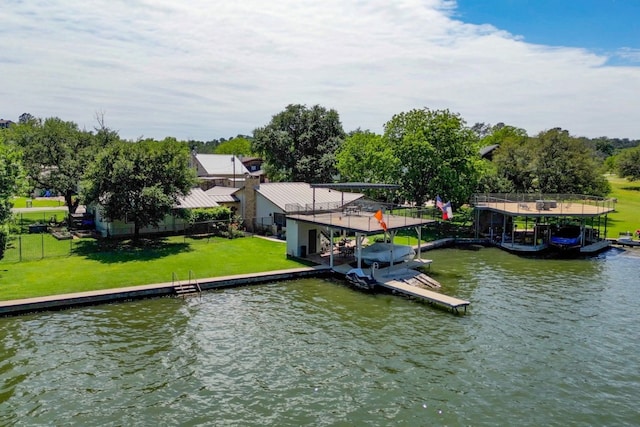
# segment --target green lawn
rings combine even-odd
[[[58,207],[65,206],[65,202],[57,199],[49,198],[39,198],[35,199],[30,199],[32,207]],[[27,197],[13,197],[11,200],[14,208],[26,208]]]
[[[640,182],[631,182],[624,179],[609,175],[608,179],[612,187],[611,197],[617,198],[616,211],[608,216],[608,236],[613,238],[618,237],[619,233],[629,231],[632,233],[636,230],[640,228]]]
[[[179,237],[171,237],[162,240],[153,247],[139,248],[123,246],[97,251],[95,240],[88,239],[76,250],[76,255],[42,259],[36,261],[16,262],[0,261],[0,300],[7,300],[66,293],[166,282],[171,282],[173,272],[182,280],[188,280],[190,269],[197,278],[213,277],[300,267],[301,263],[286,258],[285,244],[254,237],[232,239],[216,238],[196,240]]]
[[[58,222],[62,222],[66,220],[68,211],[64,210],[36,210],[32,211],[13,213],[13,223],[26,227],[30,224],[37,223],[48,223],[52,221]]]

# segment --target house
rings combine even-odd
[[[263,159],[259,157],[241,157],[242,162],[252,176],[257,176],[260,178],[260,182],[267,182],[265,171],[262,169]]]
[[[5,129],[10,127],[10,126],[14,124],[15,123],[10,120],[2,119],[0,119],[0,129]]]
[[[496,149],[497,149],[501,146],[498,144],[495,144],[483,147],[479,150],[479,154],[482,159],[486,159],[490,161],[494,160],[493,159],[493,155]]]
[[[190,224],[176,212],[181,209],[211,208],[221,206],[213,197],[208,195],[202,189],[195,187],[187,196],[179,198],[174,211],[169,214],[156,226],[145,227],[140,229],[140,234],[175,233],[184,232]],[[93,211],[96,230],[104,237],[129,236],[134,234],[134,223],[130,222],[125,219],[111,220],[105,217],[98,206],[94,206],[90,209]]]
[[[241,194],[245,225],[249,231],[268,231],[277,235],[282,233],[286,227],[286,215],[301,212],[341,209],[365,196],[360,193],[343,192],[324,188],[313,188],[309,183],[296,182],[260,183],[258,177],[250,177],[247,182]]]
[[[217,186],[233,187],[238,188],[242,187],[246,176],[250,173],[243,163],[241,157],[233,155],[205,154],[201,154],[193,153],[191,157],[191,165],[196,169],[196,173],[202,189],[207,190],[212,187]]]

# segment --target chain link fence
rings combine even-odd
[[[70,256],[76,254],[84,254],[102,251],[113,243],[131,238],[133,234],[133,226],[122,231],[123,236],[104,238],[96,234],[94,230],[68,230],[67,225],[67,214],[63,211],[40,211],[15,214],[9,226],[9,233],[6,237],[6,244],[4,253],[1,261],[7,263],[37,260],[45,258]],[[146,239],[157,239],[169,236],[183,235],[185,238],[238,237],[243,235],[243,225],[235,219],[231,219],[182,224],[178,227],[173,228],[159,227],[146,229],[140,236]]]

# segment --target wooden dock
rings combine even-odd
[[[458,313],[458,308],[464,308],[465,315],[467,307],[470,303],[469,301],[463,300],[436,292],[427,290],[422,288],[411,285],[403,281],[395,280],[390,280],[385,282],[379,281],[378,285],[389,289],[398,292],[423,299],[433,303],[441,305],[450,308],[453,312]]]
[[[448,308],[455,313],[459,313],[458,309],[463,308],[465,315],[470,302],[426,289],[426,287],[436,289],[441,286],[436,280],[425,274],[418,271],[418,267],[426,266],[430,267],[432,260],[424,259],[414,259],[386,267],[375,270],[373,278],[377,281],[376,285],[396,292],[425,300],[430,303],[440,305]],[[344,275],[352,268],[348,265],[342,265],[340,266],[334,266],[333,271],[338,273]]]

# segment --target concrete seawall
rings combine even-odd
[[[162,297],[175,295],[175,284],[171,282],[101,290],[24,299],[4,301],[0,302],[0,316],[4,317],[39,311],[59,310],[89,305],[94,305],[138,299]],[[332,270],[327,266],[316,266],[266,272],[198,279],[198,284],[203,291],[221,288],[250,285],[285,280],[289,280],[304,277],[313,277],[330,275]]]

